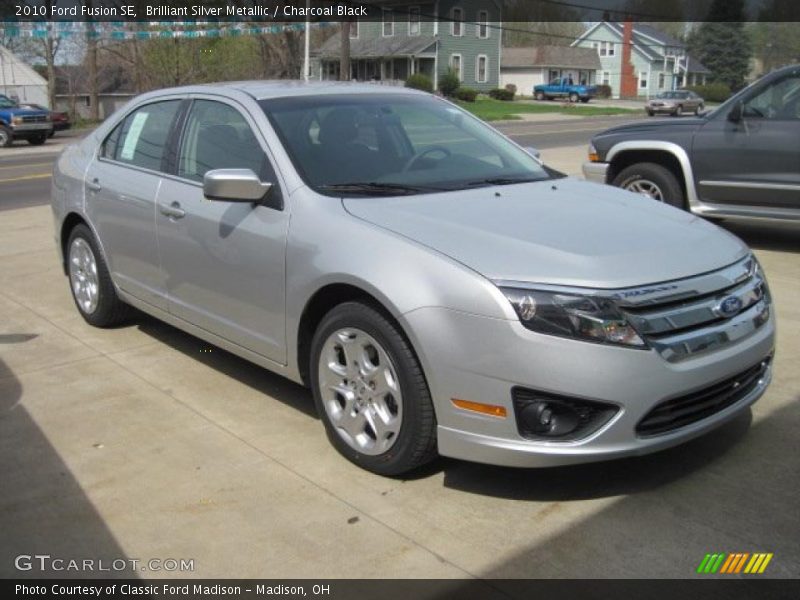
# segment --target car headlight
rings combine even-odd
[[[648,346],[611,300],[601,297],[535,290],[500,287],[501,290],[514,308],[523,326],[531,330],[539,333],[592,342],[628,346],[646,350]]]
[[[14,116],[16,117],[12,117],[12,125],[20,125],[24,122],[22,117],[18,116]]]

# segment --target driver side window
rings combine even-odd
[[[744,104],[744,115],[749,118],[761,118],[775,120],[795,120],[800,119],[800,74],[794,73],[770,85]]]

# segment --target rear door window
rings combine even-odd
[[[172,126],[180,105],[181,100],[170,100],[149,104],[141,107],[126,117],[122,124],[107,138],[102,151],[102,156],[124,163],[143,168],[158,171],[162,170],[162,165]]]

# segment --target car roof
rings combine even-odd
[[[344,82],[334,81],[314,81],[308,82],[297,80],[253,80],[251,81],[235,81],[170,88],[154,91],[158,94],[191,93],[202,93],[215,92],[223,94],[235,90],[246,94],[258,100],[271,98],[316,95],[329,94],[405,94],[428,95],[427,93],[403,87],[373,83]]]

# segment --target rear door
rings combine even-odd
[[[786,209],[800,209],[800,68],[755,88],[743,98],[743,118],[738,122],[729,121],[726,114],[714,114],[695,136],[692,152],[692,160],[696,181],[701,199],[706,202],[736,207],[753,206],[779,210]]]
[[[157,218],[157,237],[169,300],[169,309],[174,315],[238,345],[282,364],[286,362],[285,333],[285,251],[289,212],[283,208],[283,186],[272,165],[266,142],[246,109],[234,101],[217,97],[195,97],[187,115],[173,176],[165,178],[158,196]],[[211,200],[204,198],[202,182],[206,171],[226,168],[248,168],[273,185],[270,195],[261,205]]]
[[[166,310],[166,291],[157,251],[155,224],[155,204],[166,162],[170,133],[174,128],[181,100],[174,97],[139,106],[124,117],[105,139],[87,171],[85,182],[86,210],[96,230],[115,283],[124,291],[152,305]]]

